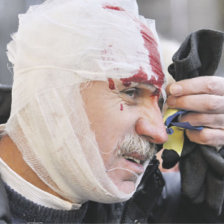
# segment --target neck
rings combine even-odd
[[[26,163],[23,158],[21,153],[18,149],[14,142],[12,141],[10,137],[6,135],[7,136],[2,137],[1,141],[0,142],[0,157],[10,168],[24,179],[35,186],[44,191],[63,199],[64,200],[66,200],[46,185],[36,174]]]

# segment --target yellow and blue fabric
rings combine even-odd
[[[188,122],[179,122],[178,120],[179,116],[183,115],[189,112],[189,111],[180,110],[174,109],[167,109],[164,115],[164,121],[166,128],[166,129],[168,136],[168,141],[165,143],[163,145],[164,150],[162,154],[163,163],[162,165],[163,167],[168,169],[174,166],[179,160],[183,149],[184,143],[184,130],[187,129],[192,130],[196,130],[200,131],[204,128],[201,126],[193,126]]]

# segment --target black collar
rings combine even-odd
[[[0,223],[5,222],[5,223],[9,223],[11,222],[11,218],[9,217],[11,217],[10,213],[8,200],[5,188],[1,178],[0,179]]]

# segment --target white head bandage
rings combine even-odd
[[[8,57],[14,65],[14,80],[12,96],[12,106],[11,115],[6,125],[6,130],[21,152],[25,161],[44,182],[55,191],[72,202],[81,203],[90,200],[106,203],[117,202],[127,200],[132,195],[120,192],[107,175],[94,134],[90,129],[89,122],[84,108],[80,91],[80,84],[92,80],[105,80],[109,78],[124,79],[137,74],[142,80],[150,82],[160,87],[163,82],[163,77],[157,43],[157,37],[154,25],[154,21],[145,19],[139,16],[135,0],[49,0],[39,6],[31,7],[27,13],[20,16],[18,32],[13,36],[13,40],[8,46]]]

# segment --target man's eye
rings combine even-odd
[[[121,92],[133,98],[135,98],[139,93],[139,89],[137,88],[132,88],[124,90]]]

